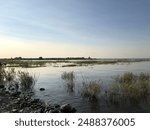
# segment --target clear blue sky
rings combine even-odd
[[[87,57],[89,56],[94,57],[111,58],[138,57],[150,57],[150,0],[0,0],[0,57],[13,57],[17,56],[28,57],[36,57],[40,56],[47,57],[51,57],[82,56]]]

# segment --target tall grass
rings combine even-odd
[[[121,105],[138,105],[142,102],[147,102],[149,100],[150,94],[150,79],[149,74],[145,73],[136,74],[130,73],[126,73],[122,75],[117,77],[115,81],[113,82],[111,87],[109,88],[108,92],[108,96],[111,103]]]
[[[98,94],[99,94],[101,90],[101,86],[99,82],[95,81],[90,81],[89,83],[83,82],[83,85],[82,96],[86,97],[91,101],[99,99],[98,98]]]
[[[4,84],[5,76],[5,71],[3,67],[1,65],[0,67],[0,83],[1,85]]]
[[[33,75],[33,76],[28,73],[30,72],[26,72],[18,71],[18,78],[20,85],[20,90],[23,92],[32,92],[35,85],[36,81],[37,80],[35,75]]]
[[[63,72],[61,76],[61,78],[67,82],[67,91],[69,92],[73,92],[74,90],[75,85],[74,82],[75,76],[73,71],[69,72]]]
[[[11,83],[16,77],[16,73],[14,68],[9,68],[6,70],[5,68],[1,67],[0,68],[0,84],[6,85],[4,84]]]
[[[41,67],[46,66],[47,61],[41,61],[27,60],[16,60],[11,59],[3,61],[5,62],[7,67],[19,67],[26,68],[37,67]]]
[[[0,84],[5,86],[6,89],[8,89],[8,91],[12,92],[21,91],[22,93],[29,94],[29,92],[33,92],[34,86],[36,82],[37,78],[36,80],[35,74],[33,77],[29,72],[19,71],[15,71],[15,69],[13,68],[8,68],[8,69],[0,67]]]

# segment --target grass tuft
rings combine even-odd
[[[18,77],[20,85],[20,90],[24,92],[32,92],[35,84],[36,83],[36,79],[35,75],[33,76],[28,73],[30,72],[26,72],[18,71]]]
[[[94,101],[92,100],[97,100],[98,98],[98,94],[100,93],[101,87],[100,83],[96,81],[91,81],[88,83],[83,82],[83,89],[82,96],[87,97],[89,100]]]
[[[111,103],[120,105],[124,104],[125,105],[138,105],[142,102],[147,102],[149,98],[150,94],[150,79],[149,74],[143,73],[138,74],[138,75],[131,73],[126,73],[122,75],[117,77],[117,79],[113,82],[111,87],[109,88],[108,92],[108,96]]]
[[[67,82],[67,91],[69,92],[73,92],[74,90],[75,85],[74,82],[75,76],[73,71],[69,72],[63,72],[61,76],[61,78]]]

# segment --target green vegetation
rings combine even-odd
[[[86,97],[91,101],[99,99],[98,98],[99,93],[100,95],[101,86],[99,82],[93,81],[91,81],[88,83],[83,82],[83,87],[82,96]]]
[[[108,91],[108,96],[111,103],[119,105],[138,105],[143,102],[147,102],[149,100],[150,94],[150,79],[149,74],[145,73],[141,73],[137,75],[129,72],[130,73],[126,73],[121,76],[118,76],[111,86]]]
[[[61,78],[67,82],[67,91],[69,92],[73,92],[74,90],[74,86],[75,86],[74,82],[75,76],[73,71],[69,72],[63,72],[61,76]]]

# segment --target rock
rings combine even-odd
[[[48,112],[53,113],[59,113],[59,110],[51,110]]]
[[[55,109],[52,105],[50,108],[50,110],[54,110]]]
[[[12,96],[16,97],[20,96],[21,92],[16,92],[12,93]]]
[[[19,111],[17,109],[13,109],[12,112],[15,113]]]
[[[45,88],[40,88],[40,91],[45,91]]]
[[[0,89],[4,89],[6,87],[4,85],[0,85]]]
[[[20,112],[18,113],[23,113],[23,109],[22,109],[18,111]]]
[[[39,99],[35,99],[30,102],[31,104],[34,103],[39,103],[40,100]]]
[[[56,104],[54,104],[55,109],[56,108],[60,108],[60,105]]]
[[[6,95],[6,88],[1,88],[0,91],[1,96],[2,95]]]
[[[77,110],[74,108],[72,108],[72,113],[75,113]]]
[[[71,113],[76,112],[76,109],[74,108],[69,104],[65,104],[60,107],[60,111],[63,113]]]
[[[5,93],[9,95],[11,93],[9,91],[5,91]]]

